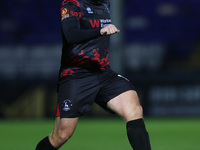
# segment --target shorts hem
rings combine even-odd
[[[81,116],[82,115],[72,115],[68,116],[60,116],[60,118],[77,118]]]
[[[120,91],[117,95],[114,95],[108,98],[106,98],[105,103],[101,103],[95,102],[106,111],[112,114],[117,114],[115,112],[107,107],[107,103],[114,98],[118,96],[123,93],[127,92],[128,91],[135,91],[135,89],[128,89]]]
[[[124,90],[119,92],[119,93],[108,98],[107,97],[107,101],[106,99],[107,103],[114,98],[128,91],[137,91],[134,89],[128,89]]]

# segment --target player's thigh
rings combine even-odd
[[[121,116],[127,121],[131,121],[130,120],[142,118],[142,108],[140,104],[138,96],[135,90],[129,90],[115,97],[108,102],[107,105],[109,108]]]
[[[96,75],[92,74],[87,74],[83,77],[79,77],[63,78],[59,84],[58,93],[58,111],[59,113],[55,116],[59,116],[62,118],[75,118],[80,116],[91,110],[93,102],[94,102],[97,94],[99,90],[99,88]]]

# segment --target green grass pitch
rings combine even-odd
[[[102,119],[100,118],[92,119],[80,118],[76,131],[72,137],[61,149],[62,150],[115,150],[132,150],[128,142],[126,134],[125,122],[121,119],[114,119],[110,118]],[[150,135],[152,150],[198,150],[200,147],[200,118],[194,119],[176,119],[178,118],[170,119],[155,119],[147,118],[145,120],[148,131]],[[53,127],[53,120],[0,120],[0,150],[34,150],[37,142],[43,138],[51,132]]]

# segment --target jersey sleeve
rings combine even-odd
[[[80,17],[81,19],[81,10],[79,4],[76,4],[72,2],[69,1],[71,0],[67,0],[63,2],[62,5],[61,10],[60,8],[61,14],[61,21],[62,23],[66,22],[66,21],[71,19],[75,19],[79,20]]]
[[[81,9],[79,5],[72,2],[67,2],[69,3],[65,3],[61,9],[61,21],[62,31],[68,43],[76,44],[79,43],[89,40],[98,36],[100,36],[100,29],[96,29],[82,30],[80,28],[80,23],[79,21],[82,15]]]

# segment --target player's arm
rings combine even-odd
[[[110,35],[121,32],[113,25],[112,24],[106,27],[100,29],[96,29],[80,30],[79,21],[75,18],[73,19],[69,19],[64,23],[62,25],[62,29],[65,36],[65,37],[69,43],[78,43],[89,40],[98,36],[103,35]]]
[[[69,19],[62,24],[62,30],[66,39],[67,39],[68,43],[78,43],[86,41],[94,38],[98,36],[100,36],[100,29],[81,30],[80,27],[79,22],[76,18],[72,18],[70,19]]]
[[[79,43],[92,39],[101,35],[111,35],[119,32],[119,30],[113,25],[112,24],[106,27],[102,28],[83,30],[80,29],[80,24],[79,20],[81,15],[81,11],[79,7],[72,3],[68,3],[68,4],[63,6],[61,9],[61,20],[62,30],[65,37],[69,44],[70,43]]]
[[[62,31],[65,37],[68,42],[68,43],[72,43],[72,44],[76,43],[80,43],[94,38],[98,36],[100,36],[100,28],[87,30],[81,30],[80,23],[79,21],[82,15],[82,13],[79,5],[73,2],[70,2],[70,1],[66,3],[63,3],[63,5],[61,9],[61,21]]]

